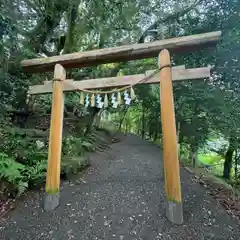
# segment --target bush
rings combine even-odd
[[[16,161],[7,155],[3,153],[0,153],[0,179],[9,183],[12,185],[13,191],[14,193],[11,194],[19,196],[28,188],[28,183],[24,177],[23,173],[26,169],[25,166],[21,164],[16,162]],[[16,189],[16,193],[15,191]]]
[[[93,147],[93,144],[87,141],[86,139],[72,136],[69,136],[63,139],[62,153],[63,155],[72,156],[83,156],[86,152],[87,151],[92,151]]]
[[[12,128],[1,131],[0,152],[3,152],[10,156],[18,162],[24,165],[29,166],[34,166],[37,162],[47,158],[47,148],[46,139],[45,139],[41,141],[37,140],[36,136],[32,136],[34,131],[27,130],[23,129],[13,128]],[[42,144],[40,148],[38,142],[39,142],[43,143]]]
[[[2,188],[0,185],[0,195],[7,195],[4,192],[6,188],[6,184],[11,184],[11,194],[13,197],[21,195],[27,188],[37,187],[43,184],[46,175],[47,163],[47,157],[48,151],[46,141],[45,139],[38,140],[35,138],[30,138],[24,130],[17,131],[12,129],[11,131],[7,130],[1,132],[0,155],[0,181],[2,181]],[[63,138],[61,170],[61,175],[66,178],[70,174],[79,172],[89,164],[86,152],[93,150],[93,144],[88,141],[87,139],[70,136]]]
[[[29,188],[32,188],[41,185],[44,181],[46,173],[47,167],[47,161],[45,160],[37,162],[34,166],[28,166],[23,173],[24,176],[29,185]]]
[[[65,157],[62,159],[61,166],[61,176],[65,179],[67,179],[69,175],[78,173],[79,172],[88,166],[89,166],[89,159],[87,155],[79,157]]]

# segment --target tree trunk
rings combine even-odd
[[[124,133],[127,134],[127,132],[128,124],[126,122],[125,126],[125,130]]]
[[[29,45],[35,53],[38,53],[43,50],[44,43],[45,43],[47,38],[51,35],[55,28],[58,26],[61,19],[63,13],[66,9],[67,8],[66,1],[46,1],[45,9],[43,11],[44,13],[46,9],[48,12],[45,14],[43,14],[42,19],[39,20],[36,26],[28,35],[29,36],[33,36],[31,40]],[[50,11],[53,14],[49,14]]]
[[[193,168],[196,168],[197,166],[197,155],[198,145],[196,137],[193,137],[192,139],[192,143],[190,145],[190,153],[192,165]]]
[[[92,112],[90,113],[89,122],[87,125],[86,130],[84,135],[86,136],[90,134],[92,132],[94,120],[96,115],[98,114],[99,110],[100,109],[93,107],[95,108],[91,108]]]
[[[225,156],[224,168],[223,173],[223,177],[227,179],[230,179],[231,175],[232,164],[233,160],[233,154],[235,149],[234,148],[234,140],[232,136],[229,141],[229,146]]]
[[[196,168],[197,166],[197,154],[195,150],[193,150],[191,154],[192,160],[192,164],[193,168]]]
[[[234,171],[235,169],[234,173],[235,171],[235,181],[237,181],[238,177],[238,153],[236,149],[235,154],[236,154],[235,159],[235,166]]]
[[[100,128],[101,115],[102,113],[105,109],[100,109],[100,111],[98,112],[94,122],[94,125],[98,128]]]
[[[143,140],[145,136],[145,110],[143,105],[142,107],[142,127],[141,136]]]
[[[128,110],[128,108],[126,108],[123,116],[120,121],[120,122],[119,126],[118,131],[121,131],[122,125]]]
[[[64,54],[70,53],[72,49],[73,45],[73,34],[76,21],[77,17],[77,13],[78,5],[80,3],[72,3],[72,5],[70,7],[68,14],[68,30],[66,34],[66,38],[64,48]]]
[[[184,137],[180,128],[179,129],[178,136],[179,150],[179,159],[181,160],[182,157],[184,152],[184,147],[183,149],[184,143]]]
[[[183,144],[181,143],[179,143],[179,160],[183,159],[182,158],[183,152]]]
[[[154,132],[151,120],[148,124],[149,125],[148,128],[149,129],[148,131],[149,135],[148,133],[149,136],[149,139],[152,140],[153,138],[153,134]]]
[[[158,130],[157,128],[154,134],[153,141],[156,142],[158,138]]]
[[[137,124],[137,129],[138,127],[137,131],[139,137],[141,134],[141,116],[139,116]]]

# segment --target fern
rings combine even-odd
[[[26,169],[24,165],[21,164],[16,162],[11,158],[7,155],[3,153],[0,153],[0,179],[4,179],[5,180],[17,188],[17,196],[19,196],[23,193],[24,193],[27,188],[28,188],[28,184],[24,179],[23,173],[25,170]]]
[[[25,169],[25,166],[21,164],[16,162],[11,158],[7,157],[9,156],[3,153],[0,153],[0,178],[4,178],[5,179],[9,182],[15,184],[22,179],[22,173]]]
[[[19,181],[17,187],[18,192],[17,196],[19,196],[23,194],[28,188],[28,182]]]
[[[40,161],[42,162],[38,162],[33,166],[27,167],[25,172],[24,173],[25,178],[27,182],[28,182],[30,186],[33,186],[42,183],[44,180],[45,174],[47,167],[47,162],[45,161]]]
[[[47,165],[47,145],[39,147],[39,142],[41,141],[36,142],[36,139],[33,139],[26,136],[25,132],[23,133],[14,128],[5,130],[4,134],[1,134],[3,141],[0,145],[0,178],[9,183],[15,191],[13,196],[18,196],[24,193],[26,189],[38,186],[44,182]],[[92,151],[94,145],[90,142],[91,140],[87,138],[71,136],[63,138],[63,157],[70,157],[67,159],[63,159],[62,164],[62,174],[69,174],[76,173],[80,171],[89,164],[86,154],[87,151]],[[15,161],[15,159],[21,160],[21,163]]]

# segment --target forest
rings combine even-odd
[[[0,86],[0,199],[19,196],[27,190],[43,184],[45,177],[47,160],[49,125],[51,109],[51,95],[40,95],[28,97],[27,92],[29,86],[42,83],[53,78],[52,72],[37,74],[27,73],[22,70],[20,63],[23,59],[46,57],[63,54],[151,41],[222,30],[222,38],[216,47],[179,55],[173,55],[172,65],[184,65],[189,68],[211,66],[211,78],[203,81],[185,81],[174,84],[174,97],[180,161],[195,168],[205,168],[213,174],[236,187],[240,182],[240,174],[238,169],[240,164],[240,120],[238,111],[240,111],[240,85],[239,81],[240,71],[240,2],[236,0],[172,0],[168,1],[138,0],[134,1],[126,0],[89,0],[51,0],[1,0],[0,5]],[[102,137],[96,130],[111,126],[111,130],[139,135],[143,139],[151,141],[161,145],[162,141],[160,114],[159,85],[142,85],[135,88],[137,99],[129,106],[123,105],[117,108],[99,109],[79,105],[79,93],[67,93],[65,97],[62,160],[62,176],[79,170],[88,165],[87,153],[107,146],[107,142],[103,141],[97,145]],[[157,67],[157,57],[148,59],[102,65],[68,71],[68,77],[78,80],[138,74]],[[102,119],[100,127],[98,118]]]

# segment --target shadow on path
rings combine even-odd
[[[34,240],[38,239],[65,240],[73,239],[82,240],[116,240],[155,240],[159,239],[168,240],[178,240],[182,239],[203,240],[208,239],[221,240],[240,239],[240,231],[238,225],[212,197],[207,195],[206,190],[191,180],[191,176],[186,170],[181,170],[182,191],[184,200],[184,223],[180,226],[175,226],[168,222],[165,216],[165,208],[164,204],[165,196],[163,172],[163,163],[159,147],[133,136],[127,136],[122,142],[114,144],[106,153],[96,153],[92,155],[92,166],[82,175],[80,179],[69,182],[64,182],[61,191],[61,199],[60,206],[54,211],[50,213],[42,212],[42,194],[38,194],[24,202],[15,210],[9,214],[8,218],[0,221],[0,240]]]

